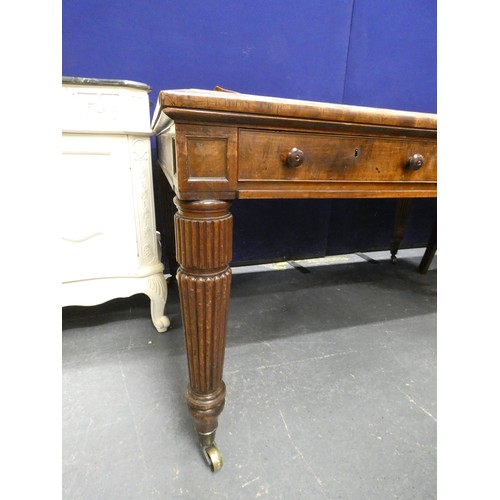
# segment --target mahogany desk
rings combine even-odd
[[[153,119],[153,130],[156,135],[160,165],[176,195],[174,202],[178,210],[175,216],[176,256],[179,266],[177,276],[188,360],[189,380],[186,396],[204,456],[212,470],[220,469],[223,460],[214,442],[219,417],[224,405],[226,391],[222,376],[231,281],[232,231],[231,200],[238,198],[390,198],[406,199],[437,196],[437,115],[274,98],[204,90],[160,91]]]

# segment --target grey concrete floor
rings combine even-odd
[[[182,393],[188,380],[176,282],[170,283],[166,312],[172,322],[169,331],[159,335],[150,321],[148,298],[142,294],[93,307],[68,307],[63,309],[62,355],[63,499],[244,499],[426,499],[436,498],[436,259],[424,277],[416,271],[424,249],[400,250],[398,265],[391,265],[388,252],[339,256],[324,259],[234,269],[224,376],[228,391],[216,438],[224,459],[223,469],[214,475],[205,464],[197,448],[197,441]]]

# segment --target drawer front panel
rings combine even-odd
[[[238,173],[238,181],[308,181],[419,182],[437,182],[436,169],[437,161],[436,140],[413,138],[396,138],[298,133],[263,131],[240,129],[239,134]],[[406,166],[409,159],[414,155],[422,155],[424,164],[415,171]],[[289,154],[293,150],[291,160]]]

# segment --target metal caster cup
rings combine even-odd
[[[199,443],[201,452],[207,464],[213,472],[219,471],[222,467],[223,463],[221,454],[214,440],[215,435],[215,431],[205,434],[199,433]]]

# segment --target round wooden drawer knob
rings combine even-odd
[[[303,163],[304,159],[304,152],[301,150],[297,148],[292,148],[288,153],[286,161],[287,165],[291,167],[297,167],[301,165]]]
[[[424,162],[424,157],[420,154],[413,154],[408,160],[406,167],[411,170],[415,171],[419,169],[423,166]]]

